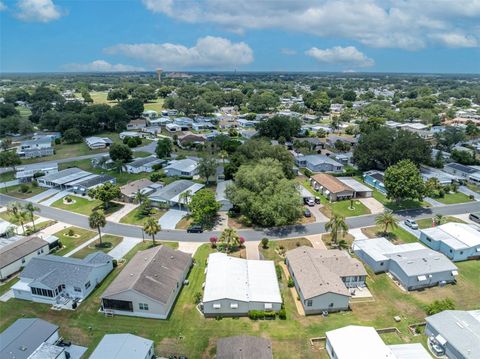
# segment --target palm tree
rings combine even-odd
[[[124,161],[120,159],[121,160],[116,160],[113,164],[113,168],[119,173],[123,173]]]
[[[220,237],[220,243],[224,244],[228,250],[232,249],[230,248],[238,247],[240,243],[240,237],[237,232],[234,228],[225,228]]]
[[[10,203],[7,208],[7,212],[11,217],[13,219],[11,220],[21,224],[23,233],[25,234],[25,231],[24,224],[27,218],[27,214],[21,204],[22,203],[15,202],[14,203]]]
[[[139,190],[138,190],[135,196],[135,201],[141,205],[148,197],[147,195]]]
[[[219,156],[222,160],[223,167],[225,164],[225,160],[228,156],[228,152],[224,150],[221,150],[218,155],[219,155]]]
[[[215,158],[211,158],[205,157],[200,160],[198,167],[198,172],[200,176],[205,178],[206,180],[206,185],[208,186],[210,177],[215,175],[217,170],[217,162]]]
[[[101,228],[105,227],[106,223],[106,219],[104,214],[103,211],[93,211],[89,217],[89,224],[90,228],[95,229],[97,229],[99,234],[99,245],[102,246]]]
[[[34,231],[36,231],[36,229],[34,219],[34,212],[36,211],[40,211],[40,208],[36,207],[32,202],[28,202],[25,207],[25,210],[29,213],[31,221],[32,222]]]
[[[330,231],[331,239],[334,244],[338,244],[338,237],[339,233],[342,237],[347,233],[349,228],[345,221],[345,217],[342,216],[337,214],[334,214],[330,220],[325,225],[325,230]]]
[[[443,215],[442,214],[439,214],[435,215],[435,216],[433,221],[435,226],[437,226],[441,225],[444,221]]]
[[[191,199],[192,195],[190,190],[186,190],[188,191],[183,192],[179,195],[179,199],[180,209],[182,208],[182,203],[184,204],[188,211],[188,206],[187,206],[190,199]]]
[[[393,214],[393,212],[389,210],[387,210],[382,213],[376,217],[375,221],[377,225],[382,226],[383,226],[383,232],[385,235],[388,231],[389,226],[391,230],[392,230],[396,229],[398,225],[398,221],[397,220]]]
[[[153,246],[155,246],[155,236],[159,231],[160,233],[161,227],[156,220],[157,219],[149,217],[151,218],[148,218],[144,225],[143,230],[144,228],[144,232],[151,236],[152,236]]]

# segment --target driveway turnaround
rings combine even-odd
[[[51,205],[58,200],[63,198],[70,194],[71,194],[71,192],[67,190],[63,191],[62,191],[43,201],[41,201],[42,205],[49,206]]]
[[[118,245],[109,252],[108,253],[109,255],[118,260],[122,258],[134,247],[139,243],[142,242],[142,239],[133,237],[125,237]]]
[[[162,229],[175,229],[177,224],[183,217],[187,215],[187,212],[185,211],[175,209],[171,209],[165,213],[159,220],[158,222],[160,225]]]
[[[45,199],[58,193],[60,191],[56,189],[49,189],[45,191],[34,196],[30,198],[29,197],[29,201],[34,203],[38,203]]]

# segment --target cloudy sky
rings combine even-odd
[[[152,70],[158,67],[168,70],[315,71],[480,73],[480,0],[193,0],[0,0],[0,72],[88,71],[133,71]]]

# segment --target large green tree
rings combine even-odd
[[[264,226],[281,226],[295,223],[302,216],[302,203],[300,195],[297,191],[295,181],[287,179],[282,169],[282,165],[276,160],[268,158],[261,160],[255,164],[242,165],[236,174],[235,179],[235,183],[227,188],[227,196],[235,207],[240,209],[241,213],[251,220],[254,223]]]
[[[107,183],[89,190],[88,195],[92,198],[99,200],[103,203],[103,208],[106,209],[108,208],[111,201],[120,197],[121,195],[120,186],[108,182]]]
[[[208,186],[209,182],[209,179],[216,174],[217,166],[217,162],[215,158],[209,157],[204,157],[199,161],[198,168],[198,174],[202,177],[206,179],[206,183]]]
[[[190,202],[188,206],[191,212],[191,216],[196,223],[200,223],[207,226],[213,223],[218,211],[220,208],[220,204],[216,201],[214,192],[207,189],[203,189],[195,193],[192,197]]]
[[[0,167],[11,167],[15,170],[16,166],[21,164],[21,160],[19,156],[13,151],[7,150],[9,151],[4,151],[0,152]]]
[[[384,182],[388,198],[393,199],[397,202],[407,199],[422,200],[425,190],[425,186],[419,170],[413,162],[409,160],[403,160],[389,167],[385,170]]]
[[[155,152],[157,154],[158,158],[165,158],[170,157],[173,148],[172,143],[172,141],[168,138],[162,138],[157,141]]]
[[[256,126],[259,135],[273,139],[277,139],[282,138],[289,140],[293,137],[297,136],[301,128],[301,123],[299,119],[278,115],[279,116],[274,116],[266,120],[259,122]]]
[[[126,145],[122,144],[115,143],[111,145],[109,152],[110,157],[112,161],[116,161],[120,160],[124,162],[128,162],[132,160],[133,156],[132,150]]]

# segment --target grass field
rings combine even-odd
[[[74,258],[84,258],[88,255],[94,252],[101,251],[105,253],[109,252],[119,244],[123,239],[122,237],[110,235],[102,235],[102,243],[109,243],[112,245],[108,247],[98,247],[95,245],[99,244],[99,239],[87,246],[76,252],[71,256]]]
[[[71,204],[64,203],[64,198],[58,200],[53,203],[52,206],[58,208],[69,211],[81,214],[88,216],[95,210],[99,209],[103,209],[102,202],[98,200],[92,200],[85,198],[71,195],[70,198],[75,202]],[[117,211],[123,207],[122,205],[115,203],[110,203],[108,209],[104,212],[106,217],[107,216]]]
[[[25,192],[20,191],[22,185],[17,185],[9,187],[4,187],[0,188],[0,193],[7,194],[7,195],[21,199],[24,199],[29,198],[43,192],[47,190],[46,188],[39,187],[35,187],[30,185],[26,185],[28,186],[28,190],[29,191]]]
[[[420,229],[428,228],[432,227],[433,219],[431,218],[428,218],[424,219],[416,220],[416,222],[418,225]],[[464,221],[455,217],[447,216],[443,217],[442,218],[442,224],[445,223],[453,222],[458,223],[465,223]]]
[[[456,193],[448,193],[442,198],[435,198],[435,200],[441,203],[446,204],[455,204],[460,203],[471,202],[472,200],[466,195],[462,193],[458,192]]]
[[[121,218],[120,223],[130,224],[137,225],[142,225],[146,222],[148,218],[154,218],[157,220],[167,212],[166,210],[152,209],[152,211],[150,215],[146,216],[142,215],[140,212],[139,208],[136,208],[125,216]]]
[[[247,318],[206,319],[195,309],[194,294],[202,291],[202,284],[205,279],[205,270],[207,255],[213,251],[208,244],[201,246],[195,255],[196,264],[189,274],[189,285],[182,289],[169,320],[160,320],[120,316],[108,318],[98,312],[100,296],[125,265],[121,263],[76,311],[52,311],[49,306],[13,299],[0,305],[3,314],[0,318],[0,331],[21,317],[39,317],[57,324],[60,328],[61,335],[74,343],[89,346],[88,357],[105,333],[130,333],[148,338],[155,342],[158,355],[185,355],[191,358],[214,358],[216,341],[220,337],[236,335],[258,335],[270,338],[275,358],[285,359],[306,358],[326,358],[325,353],[311,348],[309,338],[323,336],[326,331],[351,324],[370,325],[379,328],[397,326],[401,333],[397,338],[388,338],[388,342],[424,342],[426,337],[420,336],[414,337],[409,334],[408,325],[425,319],[424,305],[435,299],[452,298],[458,309],[474,309],[478,304],[478,289],[480,285],[480,261],[459,262],[459,281],[457,285],[449,285],[442,288],[433,288],[421,292],[405,293],[398,288],[386,274],[376,275],[370,273],[367,282],[376,302],[364,303],[353,303],[351,311],[331,314],[327,317],[319,316],[304,317],[297,314],[293,298],[286,284],[287,279],[283,277],[280,284],[287,312],[287,320],[253,321]],[[125,257],[128,261],[137,250],[148,247],[150,243],[141,243]],[[261,250],[265,257],[274,259],[278,262],[284,260],[270,250],[270,256]],[[403,319],[398,324],[393,319],[397,314]]]
[[[54,235],[58,237],[63,247],[54,253],[57,255],[62,256],[66,254],[75,248],[92,238],[97,234],[96,232],[87,230],[82,228],[73,227],[69,227],[54,234]],[[74,232],[75,237],[68,236],[68,233],[71,228]]]
[[[107,98],[108,92],[101,92],[93,91],[89,93],[95,104],[107,104],[111,106],[117,105],[117,101],[108,101]],[[162,110],[164,100],[162,99],[156,99],[158,100],[144,104],[144,109],[147,110],[154,110],[158,112]],[[76,94],[77,97],[81,97],[81,94]]]

